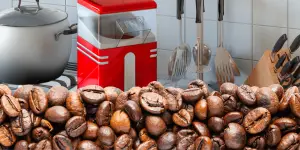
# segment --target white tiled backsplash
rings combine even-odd
[[[300,0],[225,0],[224,33],[224,46],[230,53],[239,66],[242,76],[236,78],[236,84],[242,84],[265,50],[273,48],[274,43],[283,33],[287,34],[289,39],[285,47],[289,46],[294,38],[300,33],[300,18],[296,15],[300,13]],[[179,43],[179,26],[176,17],[176,0],[156,0],[158,4],[157,16],[159,49],[158,54],[158,77],[163,78],[167,77],[167,64],[172,51]],[[213,68],[213,61],[217,44],[217,6],[218,0],[205,0],[204,27],[204,42],[212,49],[213,53],[212,59],[210,64]],[[196,42],[195,5],[195,0],[186,0],[184,23],[185,41],[192,47]],[[40,0],[41,5],[45,7],[54,7],[68,12],[70,23],[77,23],[76,0]],[[2,0],[0,3],[0,10],[16,6],[18,0]],[[73,36],[72,45],[73,53],[69,61],[76,62],[76,36]],[[215,81],[214,71],[205,74],[205,81]],[[23,0],[25,4],[34,4],[34,0]],[[297,51],[296,55],[300,55],[300,51]]]

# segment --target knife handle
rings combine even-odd
[[[280,73],[280,77],[284,77],[289,71],[291,68],[291,62],[287,62],[283,67]]]
[[[219,0],[218,5],[218,21],[223,21],[224,11],[224,0]]]
[[[293,73],[293,75],[296,79],[297,78],[300,76],[300,66],[298,66]]]
[[[274,46],[273,49],[273,53],[277,53],[281,48],[282,50],[282,48],[284,44],[287,40],[288,39],[286,34],[283,34],[277,41]]]
[[[300,44],[300,35],[298,35],[294,40],[290,47],[290,53],[292,54],[299,48]]]
[[[294,72],[299,64],[300,62],[300,56],[297,56],[291,60],[291,72]]]
[[[287,57],[287,55],[285,54],[281,56],[275,66],[275,70],[274,68],[275,73],[276,73],[278,69],[282,66]]]
[[[202,11],[201,4],[201,0],[196,0],[196,23],[202,23],[201,12]]]

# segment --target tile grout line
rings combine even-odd
[[[251,15],[252,23],[252,46],[251,44],[252,48],[251,59],[252,63],[251,61],[252,70],[254,67],[253,63],[254,55],[254,6],[253,8],[254,4],[254,0],[252,0],[252,6],[251,4],[252,9],[251,7],[252,13],[252,17]]]
[[[289,4],[288,0],[287,1],[287,32],[286,30],[287,34],[287,37],[289,37]],[[290,42],[290,40],[287,40],[287,46],[289,46]]]

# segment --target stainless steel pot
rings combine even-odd
[[[8,9],[0,12],[0,82],[15,84],[33,84],[50,81],[57,78],[62,74],[70,56],[71,50],[72,34],[77,33],[77,24],[70,25],[67,19],[68,17],[67,13],[59,10],[44,8],[39,7],[39,1],[37,0],[37,6],[21,6],[21,0],[19,0],[19,4],[17,8]]]

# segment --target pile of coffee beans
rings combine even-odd
[[[223,150],[227,149],[246,150],[262,150],[267,149],[290,150],[300,150],[300,95],[298,87],[292,87],[285,91],[279,84],[261,88],[244,85],[239,86],[229,83],[222,84],[219,91],[210,92],[206,84],[200,80],[195,80],[188,84],[188,89],[165,87],[160,83],[155,81],[144,87],[134,87],[126,92],[114,87],[102,87],[95,85],[91,85],[81,88],[74,92],[60,86],[54,87],[47,92],[40,88],[32,85],[23,85],[13,93],[6,85],[0,85],[1,104],[0,109],[0,149],[9,149],[24,150],[28,149],[41,150],[111,150],[129,150],[133,149],[142,150]]]

